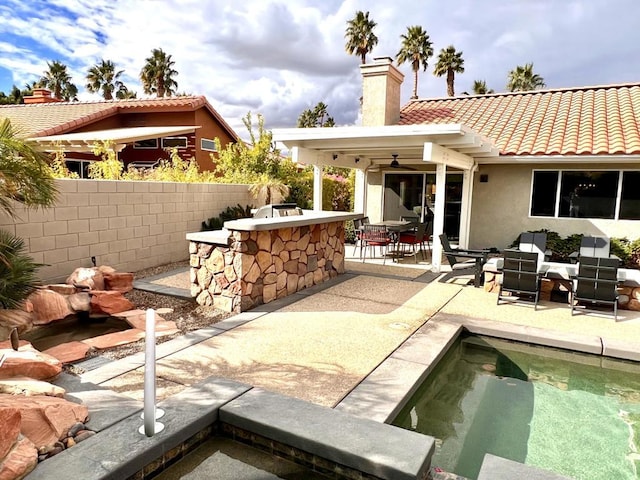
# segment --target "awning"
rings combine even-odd
[[[139,141],[169,136],[185,134],[194,132],[200,126],[150,126],[148,127],[141,127],[121,128],[64,134],[41,137],[30,138],[29,140],[36,142],[46,151],[53,151],[61,149],[71,152],[91,152],[95,143],[103,141],[108,141],[114,143],[116,151],[121,151],[126,145]]]

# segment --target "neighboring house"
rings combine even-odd
[[[316,176],[325,164],[356,168],[356,210],[369,216],[372,221],[397,218],[411,211],[424,213],[427,206],[434,212],[434,267],[439,269],[440,247],[436,236],[443,231],[467,247],[507,247],[522,231],[545,228],[566,235],[581,233],[635,239],[640,235],[640,84],[629,84],[432,99],[417,99],[400,108],[400,87],[404,78],[387,57],[361,67],[363,78],[362,127],[274,130],[274,139],[291,148],[295,160],[315,165]]]
[[[127,166],[132,163],[136,166],[152,165],[159,159],[169,157],[168,148],[176,146],[182,159],[195,158],[201,170],[211,170],[215,167],[210,156],[215,150],[214,138],[219,137],[223,148],[230,142],[238,141],[239,137],[209,103],[204,96],[182,96],[176,97],[84,102],[59,102],[45,89],[35,89],[33,97],[25,97],[25,104],[0,106],[0,118],[8,117],[21,134],[35,140],[48,150],[63,149],[69,168],[84,177],[89,162],[99,159],[90,152],[96,141],[107,140],[112,141],[120,159]]]

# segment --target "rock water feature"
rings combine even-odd
[[[133,289],[133,274],[116,272],[112,267],[77,268],[65,283],[40,287],[25,301],[24,310],[0,310],[0,480],[23,478],[41,461],[56,454],[95,434],[85,426],[89,416],[88,407],[65,399],[66,390],[49,382],[62,372],[63,363],[81,360],[90,349],[98,349],[134,341],[144,337],[145,312],[136,308],[123,294]],[[23,338],[33,337],[35,343],[47,338],[47,329],[54,328],[72,330],[79,327],[77,319],[101,321],[109,316],[117,317],[127,330],[60,344],[40,351]],[[178,332],[175,324],[157,317],[156,331],[160,335]]]

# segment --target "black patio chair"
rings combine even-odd
[[[519,239],[519,243],[518,250],[524,252],[530,252],[538,254],[538,268],[542,262],[548,259],[551,255],[551,251],[546,249],[547,235],[545,232],[521,232]]]
[[[362,230],[362,226],[370,223],[369,217],[366,216],[359,218],[353,220],[354,228],[355,232],[354,253],[353,251],[354,257],[359,245],[360,247],[360,256],[362,256],[362,243],[361,238]]]
[[[609,305],[613,306],[614,318],[617,322],[617,314],[618,294],[617,290],[618,282],[617,276],[619,259],[581,256],[578,266],[578,273],[573,282],[572,303],[571,311],[573,316],[576,309],[577,303],[586,304],[585,310],[590,306],[605,305]]]
[[[533,302],[534,310],[537,309],[537,305],[539,298],[540,276],[538,272],[538,265],[539,259],[538,252],[524,252],[520,250],[509,249],[504,251],[504,263],[502,271],[502,282],[498,293],[497,304],[499,306],[502,299],[511,303],[518,301],[526,301]],[[503,295],[508,292],[510,295]]]
[[[444,253],[452,270],[474,269],[474,286],[477,288],[482,285],[483,271],[483,265],[486,263],[489,250],[475,250],[452,248],[446,234],[441,234],[439,237]]]
[[[582,236],[580,248],[578,252],[573,252],[568,256],[573,263],[577,263],[581,257],[608,258],[615,258],[619,263],[619,258],[610,254],[610,238],[603,236]]]
[[[426,241],[428,246],[428,236],[426,232],[427,231],[428,223],[419,223],[414,231],[400,232],[398,239],[398,246],[406,245],[410,245],[412,248],[414,258],[414,262],[417,263],[417,256],[416,245],[418,245],[424,261],[425,259],[424,246]]]

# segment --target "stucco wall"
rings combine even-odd
[[[61,281],[78,266],[91,266],[91,257],[95,255],[97,263],[109,265],[121,271],[132,271],[176,261],[189,260],[189,243],[185,237],[186,233],[199,231],[203,220],[216,216],[228,206],[256,204],[249,194],[247,185],[170,183],[166,182],[139,182],[88,180],[58,180],[59,200],[54,208],[43,210],[17,210],[18,218],[12,220],[0,213],[0,229],[7,230],[25,240],[29,253],[37,263],[48,264],[37,271],[44,282]]]
[[[524,230],[547,229],[558,232],[562,237],[577,233],[634,239],[640,237],[640,221],[597,219],[529,217],[532,171],[539,168],[552,169],[567,169],[567,165],[558,165],[547,164],[542,165],[482,165],[474,178],[470,233],[470,248],[492,247],[505,248]],[[591,164],[573,164],[570,169],[597,170],[598,166]],[[630,165],[607,165],[607,169],[630,169]],[[488,174],[488,183],[479,183],[480,174]]]

